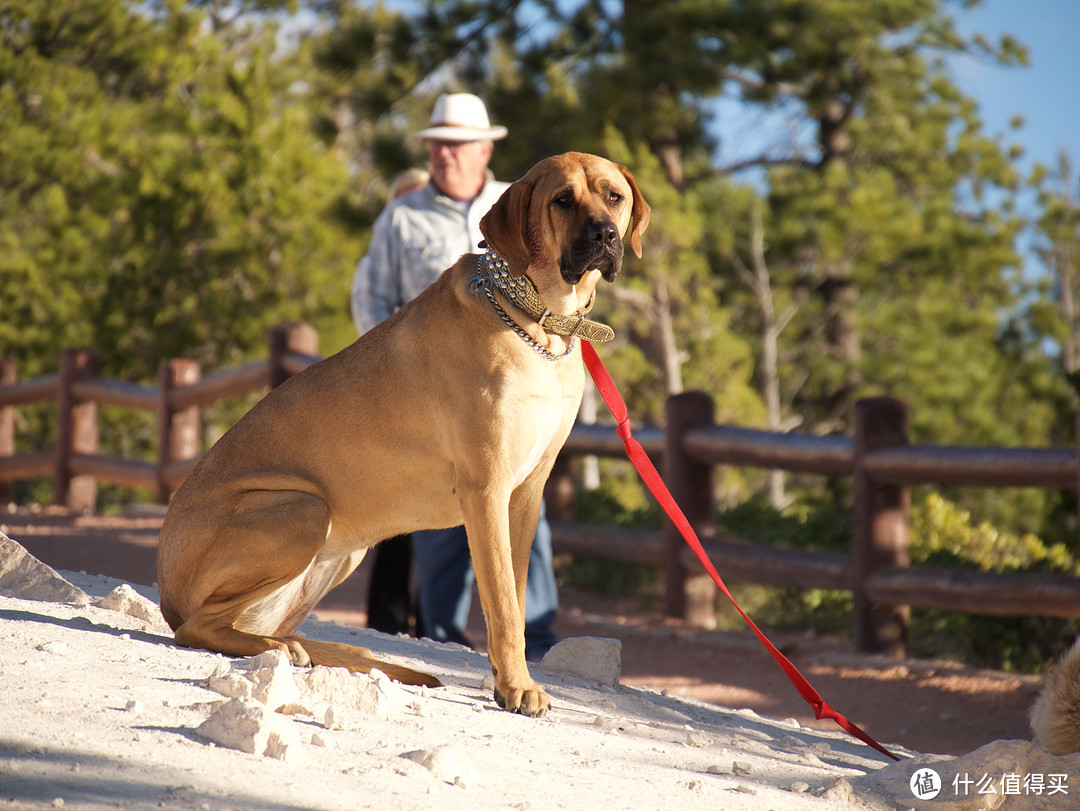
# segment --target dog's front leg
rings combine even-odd
[[[550,701],[545,691],[531,679],[525,658],[523,593],[520,597],[510,539],[509,498],[501,499],[476,494],[462,499],[469,545],[488,632],[489,657],[495,682],[495,698],[500,707],[532,717],[541,715],[549,708]],[[528,555],[526,549],[525,560],[526,568]]]

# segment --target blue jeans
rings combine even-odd
[[[448,529],[412,532],[412,540],[417,578],[419,611],[418,634],[439,641],[455,642],[471,647],[471,643],[465,633],[471,604],[472,586],[475,581],[465,528],[461,526]],[[552,563],[551,532],[542,504],[540,516],[530,555],[526,589],[526,610],[525,635],[526,659],[537,661],[557,642],[553,626],[558,604],[557,588]]]

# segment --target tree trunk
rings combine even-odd
[[[745,284],[751,289],[758,304],[762,335],[762,358],[761,362],[762,394],[766,409],[766,420],[769,430],[779,432],[783,430],[781,407],[779,367],[779,336],[794,313],[790,310],[782,319],[776,316],[771,285],[770,273],[765,258],[765,243],[761,212],[761,201],[757,197],[751,209],[751,238],[750,245],[751,267],[747,268],[735,255],[736,267]],[[770,505],[775,509],[782,509],[788,505],[785,472],[771,469],[768,474],[768,491]]]
[[[861,381],[859,366],[861,358],[861,340],[854,321],[854,313],[858,291],[850,277],[850,261],[842,260],[827,269],[825,279],[818,289],[824,300],[824,330],[829,355],[840,362],[843,372],[824,395],[823,400],[826,428],[830,431],[850,429],[852,423],[851,414],[854,394]]]
[[[659,336],[659,344],[662,356],[664,373],[667,391],[669,395],[682,393],[684,387],[681,372],[681,360],[674,328],[669,295],[666,281],[661,276],[656,283],[656,326]]]
[[[1067,333],[1062,344],[1062,360],[1064,371],[1068,374],[1075,374],[1080,368],[1080,326],[1078,322],[1077,302],[1075,296],[1077,281],[1077,273],[1074,267],[1073,234],[1071,233],[1054,246],[1055,262],[1061,290],[1060,303],[1062,317],[1067,329]],[[1075,220],[1076,201],[1072,189],[1072,165],[1068,154],[1063,150],[1059,156],[1059,170],[1065,193],[1066,210],[1063,218],[1066,223],[1071,223]]]

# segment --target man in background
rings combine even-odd
[[[427,128],[412,135],[428,148],[430,183],[391,201],[376,220],[368,253],[359,263],[353,282],[351,303],[354,319],[361,334],[384,320],[425,289],[463,254],[476,252],[483,237],[478,223],[510,184],[495,180],[488,168],[494,141],[507,137],[506,127],[491,126],[484,102],[473,94],[459,93],[439,96]],[[418,598],[417,635],[471,646],[466,633],[474,577],[464,527],[413,533],[411,543],[416,565]],[[557,591],[552,564],[550,529],[542,510],[531,553],[526,593],[526,657],[539,660],[556,641],[552,627],[557,609]],[[369,626],[392,633],[407,631],[409,566],[405,535],[377,545],[369,604]]]

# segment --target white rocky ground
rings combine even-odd
[[[1054,759],[1024,741],[997,742],[959,759],[894,750],[903,760],[895,764],[847,735],[618,685],[617,643],[569,640],[533,675],[549,689],[554,709],[543,719],[529,719],[499,711],[492,700],[487,659],[462,647],[388,636],[352,627],[309,620],[300,631],[310,637],[365,645],[382,657],[437,674],[448,686],[432,691],[330,668],[296,669],[273,653],[245,661],[176,647],[156,608],[154,589],[96,576],[54,572],[0,534],[0,808],[356,809],[561,808],[645,809],[990,808],[1071,808],[1080,794],[1080,756]],[[1069,795],[977,795],[973,784],[964,798],[950,784],[956,775],[1004,774],[1069,774]],[[930,765],[946,785],[938,799],[922,804],[908,786],[913,774]]]

